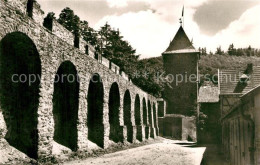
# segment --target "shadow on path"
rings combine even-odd
[[[185,147],[189,147],[193,148],[200,147],[206,147],[206,150],[203,156],[203,161],[202,159],[201,165],[230,165],[230,164],[225,158],[224,153],[221,152],[221,145],[217,144],[203,144],[197,145],[199,144],[186,143],[182,143],[178,145],[181,145]]]

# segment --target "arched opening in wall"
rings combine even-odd
[[[155,103],[153,103],[153,115],[154,123],[154,127],[156,130],[156,135],[157,133],[157,122],[156,109]]]
[[[152,109],[150,101],[148,101],[148,115],[149,123],[150,127],[153,127],[152,122]]]
[[[128,142],[132,142],[133,140],[133,129],[131,119],[131,98],[129,90],[126,90],[125,94],[124,95],[123,105],[124,119],[124,124],[126,125],[127,129],[127,140]]]
[[[103,84],[100,76],[98,75],[100,74],[94,74],[90,82],[89,86],[87,99],[88,101],[88,114],[87,118],[88,134],[88,139],[96,144],[101,147],[104,147],[104,134],[103,115],[103,109],[104,97],[104,93]]]
[[[120,130],[119,115],[120,101],[120,97],[119,88],[117,83],[113,83],[110,90],[109,97],[109,115],[110,133],[109,138],[115,142],[118,142],[123,140],[123,139],[119,134]]]
[[[143,123],[146,127],[147,125],[147,110],[146,101],[144,97],[143,100]]]
[[[148,123],[146,122],[148,121],[147,116],[147,106],[145,98],[143,98],[143,123],[145,127],[145,138],[148,139],[149,137],[149,127],[147,127]]]
[[[70,61],[64,61],[59,67],[57,73],[55,77],[54,87],[53,100],[53,111],[55,127],[54,136],[54,140],[58,143],[67,147],[74,151],[78,150],[77,149],[77,136],[78,138],[77,131],[78,112],[79,98],[79,81],[76,68]]]
[[[32,18],[33,16],[33,10],[34,0],[28,0],[27,5],[27,12],[28,16]]]
[[[152,118],[153,114],[153,109],[151,108],[153,108],[151,103],[149,99],[148,102],[148,117],[149,121],[150,133],[150,137],[153,137],[154,139],[154,133],[153,120],[153,116]]]
[[[37,128],[38,120],[37,114],[39,103],[39,88],[41,76],[41,61],[36,47],[31,39],[25,34],[19,32],[15,32],[6,35],[0,43],[0,107],[1,105],[0,111],[2,111],[7,128],[7,132],[5,138],[9,144],[32,158],[37,159],[38,143],[38,132]],[[35,81],[28,81],[29,75],[33,77],[35,76]]]
[[[140,141],[142,141],[142,128],[141,130],[139,126],[141,126],[141,119],[140,104],[140,98],[138,94],[137,94],[135,98],[135,114],[134,112],[135,116],[135,124],[137,129],[135,130],[137,130],[136,135],[136,139]]]
[[[141,120],[140,105],[140,98],[138,94],[137,94],[135,98],[135,119],[136,125],[141,125]]]

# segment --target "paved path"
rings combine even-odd
[[[136,148],[126,150],[109,154],[96,158],[89,158],[85,160],[80,160],[68,162],[64,163],[64,165],[137,165],[135,164],[142,165],[200,165],[205,149],[205,147],[191,148],[187,147],[183,147],[174,143],[177,141],[167,140],[162,141],[164,142],[144,146]]]
[[[226,160],[224,155],[221,151],[221,145],[219,144],[220,145],[214,144],[203,144],[205,145],[200,145],[207,148],[204,154],[204,156],[203,161],[201,165],[229,165],[231,164],[227,161]]]

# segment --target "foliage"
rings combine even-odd
[[[217,49],[215,53],[215,54],[219,55],[223,55],[224,53],[224,52],[221,47],[220,45],[218,48],[217,46]]]
[[[60,14],[58,20],[59,23],[74,34],[78,34],[79,32],[79,28],[80,18],[76,15],[75,15],[73,10],[72,10],[68,7],[67,7],[63,9]]]
[[[136,72],[134,73],[139,73],[139,76],[131,76],[135,78],[133,78],[133,82],[140,87],[145,91],[149,92],[158,97],[162,97],[162,92],[164,89],[165,84],[159,79],[158,80],[159,75],[160,75],[164,72],[163,65],[162,57],[155,57],[157,58],[152,58],[140,60],[136,68]]]
[[[98,45],[98,40],[97,38],[98,34],[93,28],[89,27],[89,25],[87,21],[80,21],[80,26],[79,24],[80,29],[79,32],[81,36],[82,36],[84,40],[91,44],[92,46],[97,47]]]
[[[260,62],[260,58],[259,57],[251,56],[252,57],[244,56],[239,56],[221,55],[209,55],[205,56],[201,56],[201,58],[199,61],[199,72],[201,75],[205,75],[207,74],[212,81],[212,77],[218,73],[218,69],[230,69],[243,70],[246,68],[247,64],[251,63],[255,65],[256,65]],[[201,79],[201,83],[203,83],[204,79]]]
[[[79,35],[83,37],[83,39],[95,47],[96,51],[120,67],[122,71],[126,72],[130,77],[132,79],[133,83],[140,87],[147,92],[157,96],[161,97],[163,89],[165,84],[157,79],[160,74],[164,72],[163,67],[163,61],[161,57],[139,60],[139,55],[136,55],[136,51],[128,42],[124,40],[122,35],[120,33],[119,29],[115,30],[107,23],[103,26],[97,31],[90,27],[87,21],[81,20],[78,16],[74,14],[73,10],[67,7],[68,8],[63,9],[57,21],[61,24],[75,35]],[[256,63],[260,61],[260,51],[249,46],[248,48],[240,48],[236,49],[234,44],[230,44],[227,52],[224,52],[220,45],[216,50],[215,54],[212,52],[207,53],[207,48],[198,48],[201,53],[201,58],[199,62],[199,70],[200,74],[204,75],[208,74],[210,79],[217,73],[217,69],[241,69],[245,68],[248,63]],[[48,14],[49,17],[55,15]],[[202,78],[201,82],[205,81]]]
[[[119,66],[121,72],[123,71],[130,76],[134,84],[138,85],[140,87],[147,92],[155,95],[160,96],[160,92],[162,91],[162,84],[156,83],[155,80],[155,74],[158,69],[158,67],[152,66],[157,62],[153,62],[153,59],[145,60],[139,60],[139,55],[136,55],[136,51],[127,41],[123,40],[123,36],[121,36],[119,29],[115,30],[107,23],[103,26],[97,31],[90,27],[89,26],[88,22],[84,20],[80,20],[78,16],[74,14],[74,11],[67,7],[68,8],[64,8],[59,16],[58,21],[61,24],[75,35],[80,35],[86,41],[95,47],[96,52],[102,54],[102,56],[108,59],[112,62]],[[140,71],[145,71],[150,74],[136,78],[136,73]],[[159,65],[159,68],[162,72],[162,65]]]
[[[233,43],[229,46],[228,50],[228,54],[231,55],[236,55],[237,53],[235,47],[234,49],[234,44]]]
[[[105,25],[101,27],[98,33],[99,35],[99,45],[98,49],[102,54],[105,57],[120,67],[122,71],[126,72],[131,77],[137,65],[139,56],[136,55],[136,50],[132,48],[132,47],[127,41],[123,40],[123,36],[121,36],[119,30],[116,30],[112,29],[110,25],[106,23]]]
[[[207,48],[206,47],[202,48],[199,47],[199,51],[201,54],[202,55],[207,55]]]

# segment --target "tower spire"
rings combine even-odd
[[[182,25],[184,29],[184,6],[183,4],[182,15],[182,21],[183,25]]]

